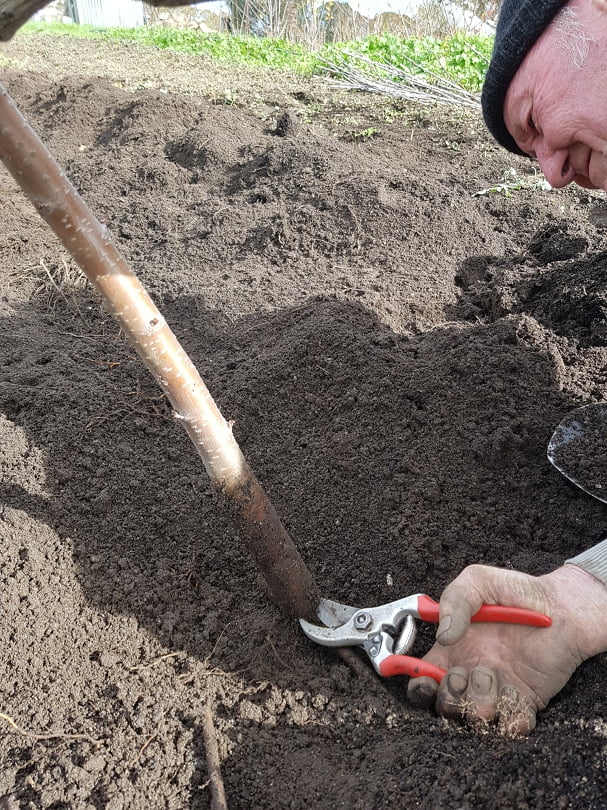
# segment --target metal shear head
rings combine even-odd
[[[381,663],[392,654],[405,655],[412,647],[416,634],[416,626],[414,617],[419,615],[417,611],[417,594],[388,604],[370,608],[356,608],[326,599],[321,599],[317,613],[318,618],[327,626],[323,627],[312,624],[304,620],[300,620],[300,624],[307,637],[318,644],[329,647],[360,646],[364,649],[376,670],[380,672]]]

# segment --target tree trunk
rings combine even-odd
[[[94,216],[44,145],[23,117],[4,88],[0,84],[0,158],[41,215],[54,231],[101,295],[107,309],[114,317],[172,404],[175,416],[185,428],[201,457],[212,483],[226,498],[239,523],[241,532],[274,600],[285,612],[297,617],[315,618],[319,597],[311,575],[246,461],[227,423],[189,357],[138,279],[129,267],[105,228]]]

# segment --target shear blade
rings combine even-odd
[[[322,627],[310,623],[303,619],[300,619],[299,622],[302,629],[305,634],[310,640],[323,646],[334,647],[344,646],[344,639],[339,636],[339,628]]]
[[[345,628],[351,618],[358,610],[357,608],[322,598],[317,609],[317,617],[324,626],[315,625],[303,619],[299,620],[302,630],[309,639],[324,646],[343,646],[344,640],[340,634],[341,628]]]
[[[335,628],[347,623],[350,619],[359,609],[331,600],[322,598],[320,601],[316,613],[317,617],[326,627]],[[314,625],[309,626],[314,627]]]

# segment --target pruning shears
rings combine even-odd
[[[331,647],[358,646],[362,647],[378,674],[383,677],[406,675],[410,677],[428,676],[440,683],[447,671],[426,661],[407,655],[413,645],[416,634],[416,619],[434,623],[439,622],[439,603],[424,594],[415,594],[396,601],[375,607],[360,609],[322,598],[317,613],[318,618],[325,626],[318,626],[300,618],[300,625],[308,638],[321,645]],[[553,622],[548,616],[528,609],[486,604],[471,618],[472,622],[508,623],[538,627],[549,627]]]

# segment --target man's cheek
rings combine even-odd
[[[607,178],[603,186],[597,186],[592,183],[589,179],[582,176],[576,176],[573,180],[577,185],[586,189],[593,189],[602,188],[607,192]]]

